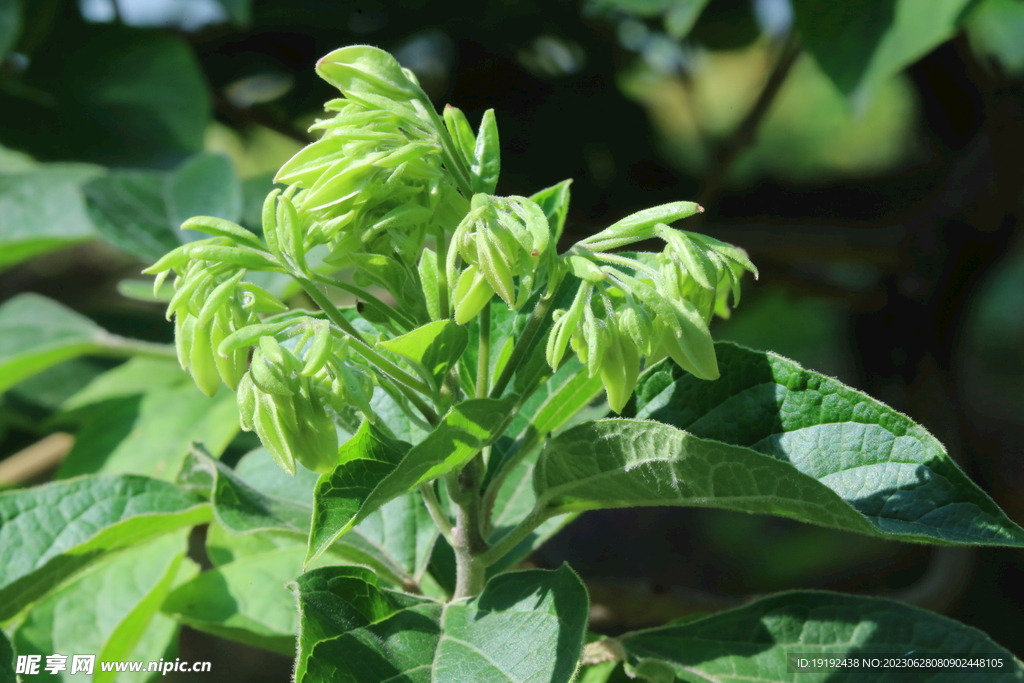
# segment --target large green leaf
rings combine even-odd
[[[174,618],[196,629],[287,655],[294,655],[297,617],[292,596],[285,585],[301,574],[305,549],[299,544],[247,556],[205,572],[177,588],[168,595],[161,609]]]
[[[310,534],[310,560],[372,512],[391,500],[460,467],[484,447],[492,443],[507,425],[515,396],[502,399],[473,399],[457,404],[446,414],[439,425],[418,445],[412,446],[391,438],[367,422],[352,439],[339,449],[339,465],[332,471],[321,476],[315,493],[313,522]]]
[[[98,230],[107,241],[148,262],[152,263],[193,236],[178,229],[185,220],[197,215],[213,216],[236,222],[242,217],[242,186],[230,161],[222,155],[205,153],[194,156],[172,172],[136,170],[116,170],[87,184],[84,189],[88,202],[89,213]]]
[[[102,172],[101,168],[82,164],[51,164],[17,173],[0,173],[0,269],[7,267],[41,253],[97,237],[88,215],[80,187]]]
[[[209,507],[197,496],[167,482],[131,475],[112,477],[89,476],[48,484],[31,489],[0,494],[0,622],[10,618],[75,572],[108,551],[129,546],[183,527],[210,521]]]
[[[139,31],[120,25],[106,25],[76,21],[57,21],[19,79],[24,92],[33,92],[31,97],[0,94],[0,135],[6,144],[46,160],[79,159],[112,165],[162,166],[202,149],[206,128],[210,121],[211,101],[200,65],[188,43],[168,32]]]
[[[962,12],[971,0],[855,0],[843,2],[832,2],[828,0],[794,0],[794,7],[797,24],[806,45],[824,71],[845,95],[870,96],[880,83],[894,75],[954,35]]]
[[[19,653],[45,656],[55,653],[92,653],[100,661],[126,660],[130,658],[175,580],[179,578],[183,567],[189,567],[194,574],[196,566],[184,557],[187,547],[187,530],[182,530],[115,554],[36,604],[14,633],[14,642]],[[24,681],[77,680],[79,676],[71,674],[72,662],[69,657],[66,670],[55,676],[43,670],[35,676],[24,676]],[[96,665],[93,682],[112,681],[115,673],[102,671]]]
[[[1007,683],[1024,680],[1024,667],[1012,654],[975,629],[936,614],[887,600],[818,592],[790,592],[762,599],[740,608],[689,621],[626,634],[613,640],[624,650],[629,663],[657,670],[651,661],[667,663],[680,680],[698,683],[713,681],[759,681],[765,683],[819,683],[895,681],[910,683]],[[796,672],[786,658],[791,655],[809,655],[836,658],[852,657],[897,656],[909,654],[952,658],[999,657],[1009,665],[1002,671],[941,668],[907,668],[895,669],[843,667],[834,671]]]
[[[483,683],[568,683],[576,673],[589,610],[587,593],[579,579],[566,565],[555,571],[536,570],[508,573],[491,579],[480,596],[442,605],[426,602],[402,605],[396,595],[378,590],[371,579],[333,568],[321,569],[302,576],[296,584],[302,624],[296,679],[297,683],[376,683],[390,679],[416,683],[432,681],[471,681]]]
[[[722,378],[712,383],[699,381],[670,362],[660,363],[645,374],[638,385],[635,416],[657,420],[685,430],[693,436],[748,448],[787,464],[830,489],[868,521],[876,532],[892,537],[939,543],[986,543],[1015,546],[1024,543],[1024,533],[954,463],[937,440],[921,426],[875,399],[772,353],[757,352],[732,344],[719,342],[716,346]]]
[[[64,406],[75,410],[64,418],[80,425],[75,445],[60,469],[59,476],[66,477],[89,473],[117,474],[132,473],[167,479],[175,478],[192,441],[201,441],[212,454],[219,455],[239,430],[235,395],[224,388],[212,399],[202,394],[176,361],[144,358],[135,358],[97,378],[81,392],[68,400]]]
[[[258,449],[242,458],[233,474],[207,460],[203,466],[208,474],[215,467],[221,489],[228,485],[233,490],[231,495],[218,494],[215,499],[215,513],[231,526],[213,525],[208,536],[208,551],[215,564],[223,564],[243,556],[265,552],[281,547],[301,545],[301,553],[305,552],[312,508],[313,492],[318,476],[300,467],[295,477],[284,476],[279,467],[264,449]],[[330,547],[330,555],[334,560],[368,566],[388,581],[398,586],[416,588],[422,580],[438,533],[418,493],[414,492],[394,499],[368,515],[351,531]],[[231,508],[236,509],[242,499],[263,501],[248,517],[248,526],[233,518]],[[261,534],[246,534],[259,529]]]

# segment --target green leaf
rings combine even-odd
[[[242,213],[242,186],[230,161],[220,154],[197,154],[171,172],[128,170],[116,170],[87,184],[84,189],[91,218],[97,229],[107,241],[147,262],[154,262],[171,250],[190,240],[204,236],[194,231],[183,231],[179,229],[185,220],[197,215],[212,216],[237,223]]]
[[[824,484],[869,522],[876,533],[890,537],[933,543],[982,543],[1017,546],[1024,542],[1024,533],[951,460],[940,443],[921,426],[875,399],[772,353],[756,352],[727,342],[716,344],[722,379],[711,383],[698,381],[670,362],[659,363],[644,375],[637,387],[636,416],[670,424],[701,438],[745,447],[775,459]]]
[[[297,683],[375,683],[386,680],[401,680],[416,683],[432,681],[471,681],[483,683],[518,683],[533,682],[568,683],[576,674],[590,605],[585,588],[573,571],[564,565],[557,571],[533,570],[505,574],[491,579],[480,596],[444,605],[426,602],[406,606],[398,604],[398,596],[378,590],[370,577],[361,577],[330,567],[301,576],[296,585],[302,623],[296,679]]]
[[[100,376],[81,392],[69,399],[67,406],[77,408],[74,412],[57,420],[76,422],[80,427],[75,444],[57,475],[63,478],[90,473],[116,474],[131,473],[171,480],[175,478],[193,441],[202,441],[211,453],[219,456],[239,430],[235,394],[223,388],[213,399],[203,395],[175,361],[144,358],[136,358]]]
[[[429,100],[418,85],[408,78],[395,58],[381,49],[369,46],[350,46],[336,50],[321,58],[317,63],[316,70],[321,77],[347,95],[375,95],[399,101],[419,100],[430,106]]]
[[[129,659],[173,584],[185,566],[195,574],[196,566],[185,558],[187,547],[187,530],[182,530],[115,554],[36,604],[14,633],[14,643],[20,653],[46,656],[55,653],[94,653],[98,662]],[[25,681],[70,680],[71,661],[69,656],[66,670],[56,679],[43,669],[37,676],[24,676]],[[92,681],[113,681],[114,672],[103,672],[96,664]]]
[[[12,645],[2,630],[0,630],[0,683],[17,683],[17,677],[15,673],[15,654]]]
[[[417,491],[392,500],[368,515],[353,529],[329,548],[329,555],[335,559],[370,567],[383,578],[397,586],[410,588],[417,587],[423,578],[438,532]],[[304,515],[304,525],[301,532],[265,532],[255,535],[230,537],[220,531],[223,527],[214,524],[208,537],[208,551],[215,564],[223,564],[237,557],[262,552],[287,545],[300,545],[305,553],[315,484],[318,478],[316,474],[298,466],[296,477],[282,477],[280,469],[264,449],[258,449],[242,458],[233,474],[268,498],[284,502]]]
[[[474,193],[494,194],[500,173],[500,145],[494,110],[489,108],[483,115],[478,134],[476,138],[470,170]]]
[[[108,551],[133,545],[180,528],[209,521],[210,509],[199,497],[167,482],[131,475],[112,477],[89,476],[48,484],[31,489],[0,494],[0,622],[10,618],[75,572]]]
[[[963,11],[971,0],[857,0],[839,3],[826,0],[794,0],[796,21],[808,50],[840,91],[847,95],[854,95],[860,100],[870,96],[879,85],[953,36]]]
[[[185,459],[178,480],[178,484],[195,491],[209,499],[212,505],[214,517],[218,523],[234,534],[247,534],[269,529],[281,529],[304,533],[309,527],[309,512],[299,503],[283,498],[265,495],[248,485],[226,466],[198,448],[193,448]]]
[[[442,606],[432,601],[378,588],[376,575],[366,569],[357,567],[329,567],[305,573],[290,585],[297,601],[300,620],[298,650],[294,680],[298,683],[314,679],[305,677],[310,657],[319,643],[346,636],[373,624],[384,621],[408,608],[412,608],[410,614],[413,618],[424,617],[430,628],[440,615]],[[322,662],[314,662],[314,669],[324,668]]]
[[[210,216],[237,223],[242,215],[242,185],[228,156],[215,153],[202,153],[191,158],[174,171],[167,179],[165,187],[168,217],[173,228],[178,230],[182,223],[194,216]]]
[[[420,444],[414,446],[392,439],[368,423],[364,423],[357,435],[339,449],[339,465],[331,472],[321,476],[316,489],[308,559],[312,560],[331,543],[385,503],[432,480],[459,468],[481,449],[494,441],[507,424],[516,396],[501,399],[472,399],[453,406],[440,423]]]
[[[883,680],[898,680],[902,682],[977,681],[1000,683],[1021,680],[1024,667],[1012,654],[975,629],[936,614],[888,600],[819,592],[801,591],[775,595],[732,610],[685,622],[629,633],[615,639],[633,664],[646,659],[668,662],[682,681],[756,680],[766,683],[803,683],[811,681],[839,680],[865,683]],[[796,654],[832,657],[912,654],[918,656],[999,657],[1011,664],[1005,671],[901,669],[899,674],[887,675],[880,669],[845,668],[834,672],[790,672],[786,655]]]
[[[433,377],[436,384],[440,384],[451,367],[458,362],[468,343],[468,333],[465,327],[457,324],[450,319],[430,323],[398,337],[380,342],[380,346],[421,366]]]
[[[201,150],[211,111],[209,91],[200,66],[189,44],[168,32],[141,31],[118,25],[60,22],[33,55],[28,69],[18,81],[24,91],[38,93],[33,97],[0,95],[0,133],[5,143],[41,159],[79,159],[116,166],[166,166],[168,162]]]
[[[285,586],[302,573],[304,553],[301,545],[283,547],[244,557],[205,572],[177,588],[167,596],[161,609],[173,618],[198,630],[288,655],[294,655],[297,617],[292,596]]]
[[[547,219],[552,232],[551,244],[556,245],[564,229],[566,218],[568,213],[570,198],[570,186],[573,179],[567,179],[553,186],[549,187],[534,194],[529,198],[541,207]]]
[[[967,33],[973,50],[979,54],[994,57],[1010,75],[1020,75],[1024,70],[1024,4],[1018,0],[984,0],[971,13],[967,21]]]
[[[667,33],[678,40],[685,38],[693,28],[709,0],[676,0],[669,8],[664,17],[664,24]]]
[[[251,13],[251,0],[217,0],[227,13],[231,21],[238,26],[247,26],[252,22]]]
[[[89,319],[43,296],[29,293],[15,296],[0,307],[0,392],[30,376],[64,361],[81,355],[103,351],[107,333]]]
[[[83,164],[47,164],[34,169],[16,173],[0,173],[0,270],[36,255],[95,238],[96,232],[88,215],[81,190],[81,185],[103,173],[100,168]]]

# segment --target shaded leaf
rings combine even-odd
[[[534,194],[529,198],[541,207],[548,221],[552,235],[551,243],[556,244],[561,236],[568,213],[570,198],[570,186],[573,179],[568,179]]]
[[[714,383],[700,382],[669,362],[659,363],[644,375],[637,388],[635,415],[677,426],[697,437],[746,447],[787,464],[828,487],[870,523],[876,532],[896,538],[939,543],[987,543],[1016,546],[1024,541],[1024,533],[951,460],[940,443],[924,428],[875,399],[772,353],[756,352],[730,343],[716,343],[722,377]]]
[[[209,521],[210,509],[199,497],[169,483],[133,475],[122,475],[114,477],[89,476],[44,485],[31,489],[0,494],[0,621],[8,619],[82,567],[111,550],[126,547],[180,528]]]
[[[11,644],[4,632],[0,629],[0,683],[17,683],[17,677],[15,673],[15,655]]]
[[[195,573],[195,565],[185,558],[187,531],[183,529],[166,536],[115,554],[36,604],[14,633],[14,641],[19,653],[45,656],[52,654],[93,653],[101,662],[129,659],[171,587],[185,566]],[[69,657],[67,670],[54,675],[43,670],[37,675],[24,677],[25,681],[76,680],[70,675],[71,661]],[[112,681],[115,673],[102,671],[96,665],[93,681]]]
[[[984,633],[939,615],[888,600],[818,592],[801,591],[775,595],[732,610],[681,623],[629,633],[616,639],[634,665],[647,658],[668,663],[683,681],[755,680],[767,683],[804,683],[808,681],[873,681],[1007,683],[1024,679],[1024,667],[1012,654],[989,639]],[[918,656],[999,657],[1011,664],[1003,671],[909,668],[892,671],[848,668],[816,673],[790,672],[786,657],[789,653],[830,657],[914,654]]]
[[[35,169],[17,173],[0,173],[0,270],[36,255],[97,237],[96,231],[86,210],[86,205],[80,188],[85,183],[101,174],[103,169],[83,164],[47,164]]]
[[[212,398],[203,395],[175,361],[144,358],[135,358],[99,377],[67,403],[77,410],[61,419],[75,422],[80,425],[75,444],[59,471],[58,476],[67,477],[90,473],[116,474],[131,473],[172,480],[176,476],[193,441],[202,441],[212,454],[219,455],[239,431],[235,395],[224,389]]]
[[[21,0],[0,0],[0,59],[3,59],[14,46],[18,38],[22,25],[22,19]]]
[[[242,186],[230,161],[220,154],[200,154],[192,157],[173,172],[137,170],[115,170],[87,184],[84,189],[88,202],[89,213],[97,229],[107,241],[147,262],[154,262],[171,250],[192,239],[206,236],[192,231],[180,231],[181,224],[189,218],[199,215],[212,216],[237,223],[242,213]]]
[[[442,606],[428,601],[403,607],[395,595],[382,592],[369,580],[331,568],[314,571],[300,578],[296,587],[303,624],[296,679],[300,683],[324,681],[366,683],[400,679],[412,683],[432,681],[526,682],[567,683],[576,674],[589,608],[587,593],[579,579],[566,565],[555,571],[535,570],[509,573],[491,579],[480,596]]]

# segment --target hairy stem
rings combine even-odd
[[[538,505],[513,530],[476,558],[485,567],[493,565],[511,551],[524,540],[538,527],[548,519],[560,513]]]
[[[416,322],[404,314],[401,310],[389,305],[363,288],[338,280],[317,274],[314,274],[315,281],[331,286],[354,295],[363,301],[367,308],[374,310],[378,315],[392,320],[397,323],[405,330],[410,330],[418,326]]]
[[[451,523],[441,506],[440,502],[435,491],[433,482],[429,482],[420,487],[426,506],[430,514],[432,519],[442,535],[449,544],[454,546],[453,533],[452,535],[453,528]]]
[[[450,474],[446,478],[450,498],[456,505],[456,524],[452,532],[452,545],[456,559],[456,587],[453,598],[457,599],[474,596],[482,592],[486,579],[486,565],[479,559],[487,549],[487,545],[480,533],[480,525],[481,513],[479,487],[483,477],[483,464],[481,456],[477,454],[460,472]]]
[[[490,394],[491,398],[500,398],[519,366],[525,358],[527,352],[532,346],[538,333],[554,302],[554,294],[552,293],[541,298],[536,305],[520,337],[516,342],[507,362],[492,388]]]

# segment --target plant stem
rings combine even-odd
[[[729,172],[738,156],[756,140],[756,135],[760,124],[780,90],[789,72],[801,53],[800,43],[794,32],[786,39],[773,69],[753,106],[725,144],[718,152],[697,201],[705,207],[712,203],[727,181]]]
[[[440,418],[418,394],[431,395],[431,389],[427,384],[409,374],[381,355],[368,344],[362,336],[312,281],[302,278],[296,278],[311,299],[323,310],[327,317],[353,339],[352,349],[395,381],[399,389],[422,414],[429,424],[436,427]]]
[[[454,546],[453,536],[452,532],[453,528],[451,523],[441,506],[432,482],[420,486],[420,490],[432,519],[442,535],[449,544]]]
[[[559,513],[538,505],[509,533],[475,559],[486,567],[494,564],[511,551],[545,521]]]
[[[486,566],[480,559],[487,549],[487,545],[480,533],[480,504],[479,487],[483,473],[483,463],[479,453],[459,472],[449,474],[446,478],[449,496],[456,505],[456,523],[452,533],[452,545],[456,559],[456,586],[453,598],[457,599],[474,596],[482,591],[486,581]]]
[[[386,303],[363,288],[338,280],[317,274],[313,275],[317,282],[343,290],[356,296],[364,302],[367,307],[372,309],[382,316],[389,318],[400,325],[405,330],[410,330],[418,326],[416,322],[408,317],[400,310]]]
[[[439,318],[443,320],[450,317],[449,292],[449,284],[447,278],[446,262],[448,246],[448,240],[447,235],[443,228],[439,226],[436,237],[436,242],[437,252],[435,255],[438,291],[438,298]]]
[[[475,382],[475,393],[477,398],[484,398],[488,396],[489,382],[490,356],[491,318],[491,307],[489,302],[481,311],[479,319],[479,342],[477,372]]]
[[[492,388],[490,394],[491,398],[500,398],[517,369],[524,359],[527,352],[532,346],[536,336],[551,308],[556,295],[552,293],[541,298],[536,305],[520,337],[517,341],[504,368]]]
[[[98,337],[97,341],[103,348],[97,352],[107,355],[122,357],[141,356],[177,360],[177,354],[174,345],[157,343],[123,337],[103,331]]]

